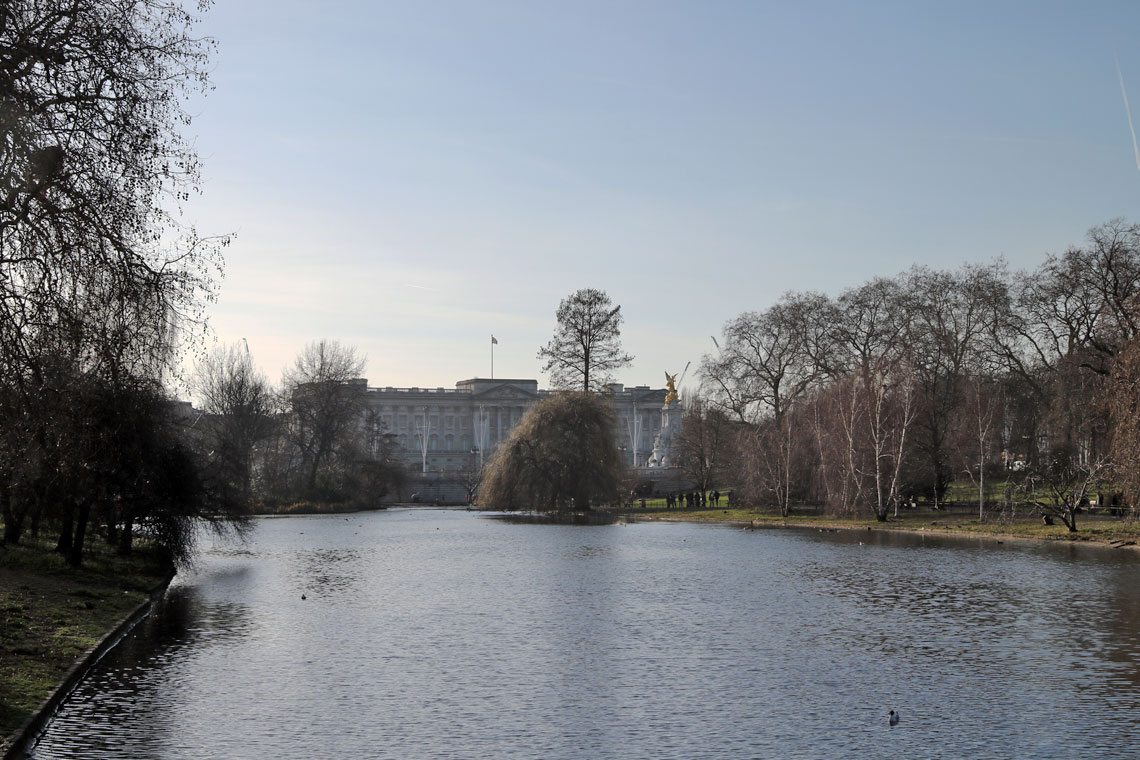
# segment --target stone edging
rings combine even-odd
[[[128,633],[151,612],[154,604],[165,592],[176,573],[172,571],[150,591],[148,598],[139,604],[121,620],[119,624],[77,660],[66,672],[57,687],[17,729],[0,743],[0,749],[3,753],[2,760],[26,760],[48,722],[62,703],[95,665]]]

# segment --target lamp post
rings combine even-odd
[[[428,470],[427,465],[428,437],[428,408],[425,404],[423,408],[423,423],[419,434],[421,446],[422,458],[422,472],[426,474]]]
[[[633,415],[627,424],[630,438],[632,453],[632,467],[636,468],[638,464],[638,443],[641,435],[642,421],[639,415],[636,403],[633,403]]]
[[[474,436],[479,457],[479,467],[481,472],[483,467],[483,453],[487,443],[488,421],[485,415],[484,405],[480,404],[479,407],[478,418],[474,426]]]

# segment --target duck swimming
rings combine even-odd
[[[900,719],[900,714],[892,710],[889,713],[889,717],[888,722],[890,726],[894,726],[898,724]]]

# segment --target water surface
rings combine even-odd
[[[741,529],[685,524],[578,527],[511,524],[460,511],[394,510],[375,514],[262,519],[250,545],[215,545],[205,553],[196,572],[179,576],[158,608],[74,693],[36,748],[34,758],[463,758],[1011,758],[1127,757],[1140,728],[1140,613],[1138,556],[1126,551],[901,535]],[[889,709],[901,711],[901,725],[887,727]]]

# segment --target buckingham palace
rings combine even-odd
[[[539,389],[537,379],[486,379],[476,378],[457,382],[454,388],[423,388],[369,387],[366,380],[355,381],[365,386],[366,417],[376,433],[388,439],[397,458],[413,472],[436,473],[475,473],[533,404],[549,395],[553,391]],[[614,436],[629,466],[640,468],[646,466],[653,452],[654,443],[661,428],[667,390],[644,386],[626,387],[621,384],[609,384],[602,393],[614,403],[617,425]]]

